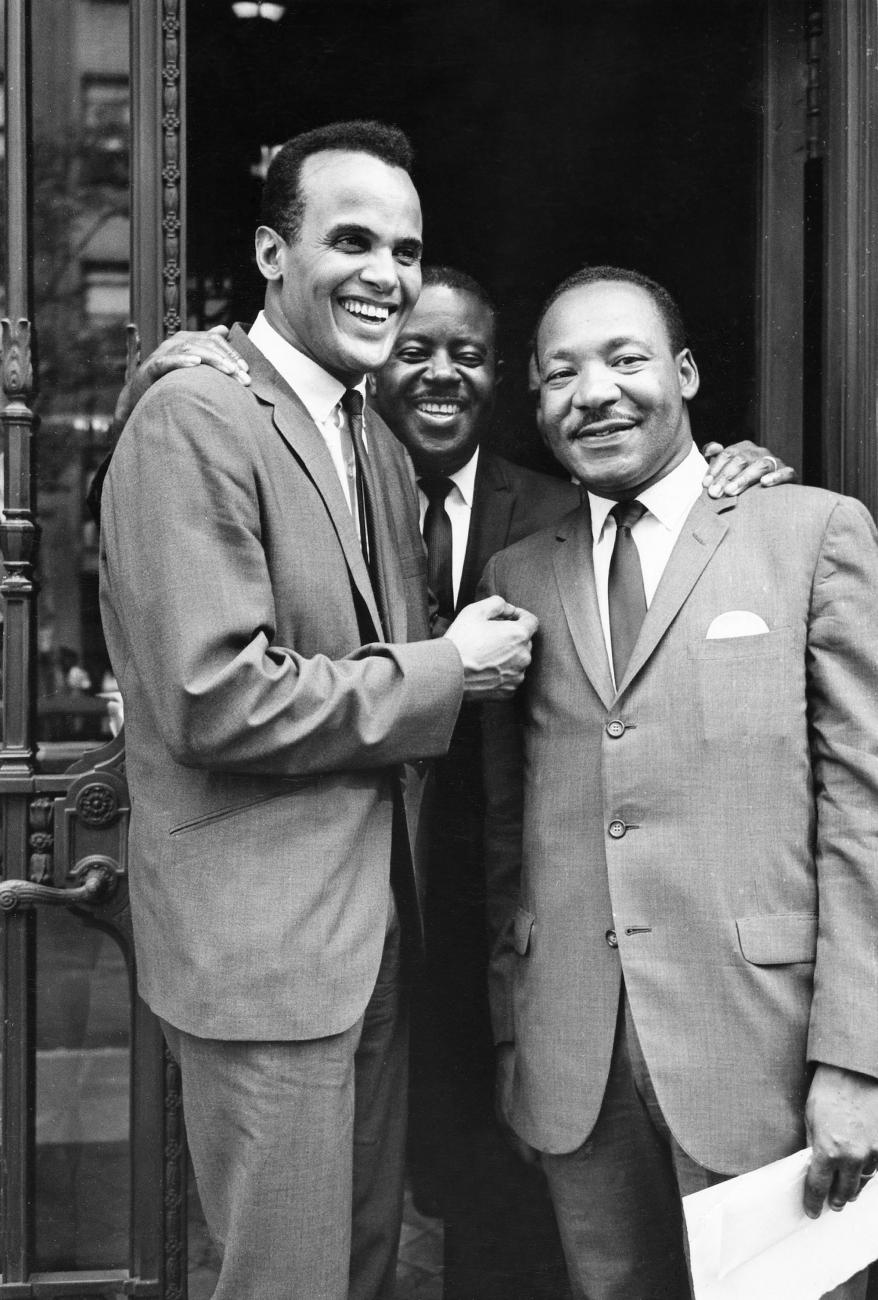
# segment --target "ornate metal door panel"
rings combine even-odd
[[[128,800],[122,738],[110,739],[116,695],[97,620],[96,531],[81,507],[88,478],[109,446],[112,410],[130,347],[129,319],[141,320],[149,347],[180,321],[180,6],[176,1],[6,0],[3,12],[5,51],[5,209],[2,342],[3,516],[2,527],[3,688],[1,753],[2,873],[0,880],[0,956],[3,968],[0,1297],[135,1296],[185,1297],[185,1149],[176,1069],[166,1054],[157,1022],[136,994],[127,899]]]

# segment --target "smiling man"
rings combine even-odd
[[[364,373],[383,364],[420,290],[421,219],[408,142],[398,130],[375,123],[345,123],[319,129],[286,143],[268,171],[256,263],[266,283],[264,308],[248,335],[236,327],[230,338],[249,367],[250,386],[234,385],[210,367],[177,370],[151,387],[125,428],[107,473],[101,515],[101,598],[106,640],[125,703],[127,769],[132,799],[130,882],[139,991],[160,1018],[181,1071],[187,1131],[205,1215],[224,1256],[215,1300],[375,1300],[392,1295],[401,1214],[407,1049],[404,957],[420,933],[406,806],[421,780],[405,763],[445,752],[462,699],[512,690],[528,661],[533,618],[494,599],[469,608],[431,640],[415,494],[405,453],[374,412],[363,410]]]
[[[515,718],[496,705],[487,738],[489,896],[496,929],[493,1012],[499,1064],[498,1091],[507,1122],[540,1155],[551,1189],[575,1296],[587,1300],[689,1300],[680,1196],[811,1146],[813,1154],[803,1193],[806,1214],[845,1207],[878,1166],[878,762],[876,533],[862,504],[817,489],[795,488],[714,500],[703,490],[704,462],[692,441],[688,407],[700,381],[676,305],[663,288],[635,272],[597,266],[572,275],[551,295],[540,320],[536,345],[543,430],[556,457],[588,490],[583,506],[565,520],[502,553],[488,566],[483,589],[528,606],[541,624]],[[862,1297],[866,1280],[859,1276],[831,1294]]]

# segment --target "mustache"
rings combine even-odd
[[[610,420],[619,420],[630,421],[634,418],[630,412],[623,411],[612,408],[600,408],[599,410],[585,414],[581,418],[578,425],[578,429],[585,429]]]

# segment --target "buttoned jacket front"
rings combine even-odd
[[[715,1171],[737,1173],[801,1147],[809,1062],[823,1061],[878,1076],[878,694],[875,689],[878,597],[875,528],[861,504],[815,489],[785,488],[714,501],[704,495],[692,509],[656,592],[618,693],[612,686],[597,610],[589,506],[494,558],[482,586],[535,613],[541,622],[516,721],[497,708],[487,738],[489,902],[498,938],[492,972],[495,1036],[515,1043],[514,1125],[528,1142],[550,1152],[573,1151],[588,1137],[600,1109],[612,1050],[622,974],[660,1105],[676,1137],[694,1159]],[[743,610],[768,628],[761,636],[707,637],[720,615]]]

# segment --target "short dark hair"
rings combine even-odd
[[[556,301],[568,291],[597,282],[621,282],[639,287],[651,297],[664,322],[668,335],[672,352],[675,356],[687,347],[687,334],[680,309],[671,294],[658,282],[637,271],[608,265],[584,266],[565,278],[552,292],[542,306],[533,335],[534,350],[539,329],[546,314]]]
[[[468,293],[484,306],[495,322],[498,314],[496,306],[486,289],[474,277],[459,269],[443,265],[422,265],[422,289],[432,286],[440,286]]]
[[[299,134],[286,142],[275,155],[268,169],[262,194],[261,223],[272,228],[289,243],[294,241],[300,233],[304,211],[304,198],[300,184],[302,165],[308,156],[325,151],[336,151],[366,153],[411,175],[414,156],[413,146],[400,127],[375,121],[356,120],[331,123]]]

